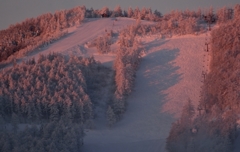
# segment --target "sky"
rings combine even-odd
[[[137,8],[135,7],[144,8],[142,7],[151,8],[153,10],[157,9],[159,11],[164,14],[172,11],[173,10],[187,10],[185,9],[193,10],[197,10],[198,8],[205,9],[211,6],[216,9],[225,6],[233,6],[236,4],[240,4],[240,0],[0,0],[0,30],[6,29],[9,25],[18,23],[28,18],[35,17],[45,13],[51,12],[52,13],[58,10],[69,9],[79,5],[81,6],[85,5],[87,9],[88,8],[100,9],[105,6],[109,7],[110,9],[114,9],[118,5],[127,10],[128,7]]]

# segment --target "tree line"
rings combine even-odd
[[[85,17],[88,18],[95,18],[102,17],[102,14],[106,14],[109,17],[125,17],[137,19],[139,18],[143,20],[155,21],[159,20],[159,18],[163,15],[157,10],[156,10],[153,12],[151,8],[145,8],[145,7],[141,9],[137,7],[134,9],[131,7],[128,8],[128,10],[124,10],[119,6],[117,6],[113,9],[115,10],[111,10],[106,6],[101,9],[94,9],[96,10],[92,9],[94,8],[86,9],[86,12]]]
[[[236,17],[237,15],[238,8],[222,8],[217,11],[217,13],[214,13],[212,8],[204,11],[200,9],[197,11],[192,11],[188,10],[182,11],[173,11],[167,14],[163,15],[157,10],[153,11],[149,8],[144,8],[140,9],[137,7],[134,9],[130,7],[126,10],[122,10],[120,6],[117,6],[114,10],[110,10],[107,6],[99,10],[98,9],[94,10],[93,8],[87,10],[85,6],[78,6],[68,10],[57,11],[54,13],[49,13],[41,15],[35,18],[26,19],[24,22],[18,23],[14,25],[10,25],[9,28],[0,31],[0,62],[7,60],[10,61],[14,60],[14,58],[19,57],[39,47],[46,45],[59,38],[67,34],[66,28],[73,26],[78,25],[82,22],[84,18],[97,18],[101,17],[101,14],[107,14],[111,17],[127,17],[136,19],[154,21],[159,23],[155,26],[150,27],[152,32],[161,31],[162,34],[174,35],[193,34],[204,30],[204,26],[200,26],[204,21],[208,22],[213,20],[219,23],[225,23],[225,21],[229,20]]]
[[[114,71],[115,75],[114,78],[114,82],[113,95],[111,99],[108,103],[107,116],[109,126],[111,126],[122,117],[126,109],[127,104],[126,101],[127,96],[133,91],[135,76],[136,78],[136,72],[141,60],[141,53],[145,49],[141,47],[141,43],[135,39],[137,31],[140,26],[140,23],[135,24],[137,25],[132,25],[121,31],[119,35],[119,47],[117,51],[116,52],[116,58],[114,62]]]

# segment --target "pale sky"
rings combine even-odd
[[[185,10],[187,9],[192,10],[196,10],[199,8],[205,9],[213,6],[215,9],[220,7],[227,6],[233,6],[238,3],[240,5],[240,0],[0,0],[0,30],[7,28],[10,24],[14,24],[22,21],[26,19],[26,18],[35,17],[48,12],[53,12],[57,10],[68,9],[80,5],[84,5],[88,8],[100,9],[105,6],[109,7],[110,9],[114,9],[115,6],[120,5],[122,9],[126,9],[129,7],[135,8],[137,7],[141,8],[143,7],[152,8],[153,12],[156,9],[164,14],[169,12],[172,10]]]

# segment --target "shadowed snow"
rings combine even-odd
[[[83,152],[92,152],[96,151],[105,152],[119,151],[130,152],[136,151],[141,152],[149,151],[154,152],[165,151],[165,144],[171,125],[179,116],[185,102],[190,98],[195,106],[196,106],[199,99],[201,81],[202,61],[204,42],[204,36],[193,37],[191,36],[185,36],[166,40],[153,38],[155,37],[143,38],[142,40],[146,49],[146,55],[142,61],[136,77],[134,91],[127,99],[128,105],[127,110],[122,120],[115,125],[112,129],[104,128],[94,130],[87,132],[87,136],[85,138],[85,144],[83,147]]]

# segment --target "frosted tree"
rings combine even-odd
[[[106,35],[102,37],[98,37],[96,40],[96,46],[99,53],[104,54],[109,53],[111,51],[110,46],[110,39],[108,35]]]
[[[116,92],[117,90],[118,94],[123,95],[125,94],[125,85],[124,87],[125,83],[124,82],[126,77],[125,72],[125,66],[123,60],[124,59],[118,58],[117,58],[114,64],[116,71],[115,79],[117,88],[116,87]]]
[[[6,138],[2,138],[1,141],[2,145],[1,143],[1,149],[3,152],[7,152],[12,150],[11,142],[10,137],[7,133],[5,136],[2,136]]]
[[[131,93],[133,88],[134,78],[134,72],[133,63],[131,64],[127,64],[125,68],[125,70],[126,78],[124,84],[125,82],[124,91],[125,89],[125,94],[127,94],[127,95]]]
[[[202,10],[199,8],[196,13],[197,18],[203,19],[202,18]]]
[[[84,20],[86,11],[86,7],[84,6],[83,5],[80,9],[82,10],[78,13],[80,13],[79,17],[80,15],[80,21],[79,19],[80,22]]]
[[[114,113],[113,108],[112,110],[111,106],[109,106],[107,112],[107,114],[108,126],[111,127],[116,123],[116,115]]]
[[[55,105],[57,104],[53,104],[52,106],[51,104],[50,111],[50,120],[53,121],[58,121],[59,119],[59,110],[57,106]]]
[[[128,9],[128,13],[127,13],[129,18],[132,18],[134,14],[133,10],[130,6]]]
[[[119,38],[120,47],[117,52],[116,58],[114,64],[116,89],[114,94],[114,98],[110,104],[113,109],[115,116],[116,114],[117,120],[118,120],[125,111],[126,107],[126,98],[131,92],[133,87],[135,75],[139,62],[140,52],[141,52],[140,45],[136,42],[135,37],[137,34],[140,27],[140,22],[139,24],[131,26],[121,32]]]
[[[117,92],[115,92],[115,97],[116,97],[113,101],[113,105],[112,105],[114,113],[115,113],[117,120],[119,120],[122,116],[124,113],[126,109],[126,101],[125,97],[124,97]]]
[[[190,34],[194,34],[197,30],[198,32],[198,27],[196,19],[192,17],[189,17],[189,18],[185,20],[185,29],[186,33]]]
[[[234,19],[240,19],[240,4],[236,4],[234,7]]]
[[[187,103],[184,105],[181,116],[180,121],[181,124],[185,126],[189,126],[190,128],[192,121],[192,120],[195,114],[194,106],[192,105],[192,101],[189,99]]]
[[[116,17],[120,17],[123,16],[121,7],[119,6],[120,5],[116,6],[113,12],[112,16]]]
[[[168,20],[167,25],[168,23],[168,29],[175,29],[178,25],[175,19],[172,19]]]
[[[147,10],[144,6],[140,12],[140,19],[145,19],[145,17],[148,13],[148,11]]]
[[[27,118],[29,121],[33,121],[33,120],[35,116],[34,117],[35,108],[33,104],[34,103],[28,103],[26,109],[27,107]]]
[[[73,9],[74,16],[73,14],[72,18],[74,18],[74,24],[78,25],[83,21],[85,17],[86,7],[84,6],[78,6],[74,8]]]
[[[138,19],[139,18],[141,14],[140,15],[140,10],[137,6],[134,10],[133,17],[134,19]]]
[[[12,113],[11,121],[14,133],[15,131],[15,134],[18,130],[19,118],[17,115],[18,114]]]
[[[191,134],[192,123],[194,121],[192,120],[195,113],[194,108],[191,102],[191,100],[187,100],[189,101],[184,105],[180,119],[176,122],[172,124],[172,127],[168,136],[167,141],[166,147],[169,152],[188,151],[189,146],[191,146],[191,142],[192,142],[190,139],[192,135]],[[189,150],[189,152],[191,151],[193,150]]]
[[[228,11],[227,13],[228,9],[225,7],[222,8],[217,11],[217,15],[218,19],[217,22],[220,23],[225,23],[228,19],[228,14],[227,16]]]
[[[4,130],[6,126],[5,125],[6,123],[3,116],[2,115],[1,113],[0,115],[0,129],[3,130]]]
[[[156,21],[157,21],[157,16],[154,14],[153,13],[151,8],[148,8],[147,10],[147,14],[145,16],[145,20]]]
[[[105,6],[105,7],[102,8],[100,12],[102,14],[110,15],[110,13],[109,8]]]

